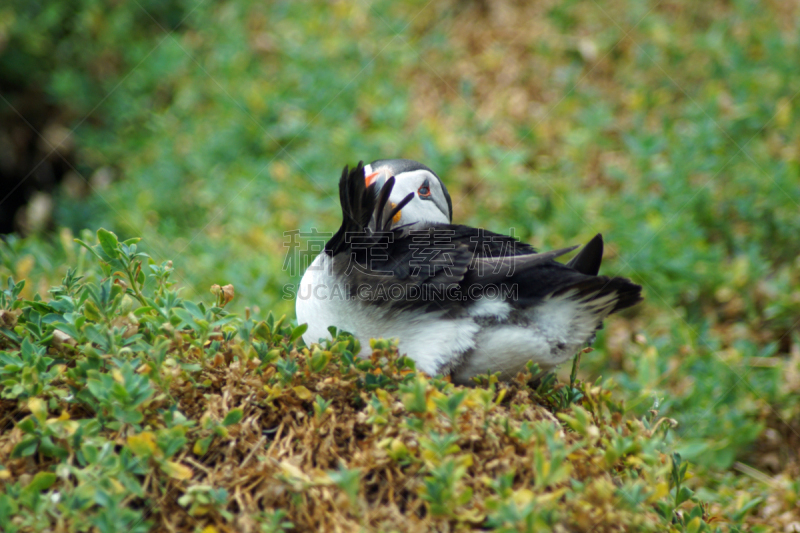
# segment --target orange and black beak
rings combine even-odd
[[[375,193],[377,194],[382,188],[386,181],[386,177],[384,172],[379,170],[370,174],[365,177],[365,183],[367,187],[369,187],[374,184],[375,186]],[[393,223],[399,223],[401,216],[401,211],[398,211],[393,218]],[[391,208],[394,208],[396,204],[394,202],[390,202]]]
[[[365,177],[365,181],[367,188],[373,184],[377,185],[375,186],[376,194],[382,188],[384,183],[386,179],[382,171],[376,171]]]

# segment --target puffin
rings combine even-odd
[[[344,169],[338,184],[343,222],[305,272],[297,291],[296,308],[297,321],[309,325],[302,338],[308,346],[327,337],[331,325],[360,339],[360,357],[371,356],[370,339],[397,338],[399,351],[415,361],[416,368],[430,375],[449,375],[454,384],[473,384],[475,375],[499,373],[500,380],[511,380],[532,361],[543,371],[551,370],[591,344],[607,316],[641,302],[641,286],[625,278],[598,275],[603,254],[603,237],[598,233],[566,264],[555,260],[579,248],[576,246],[541,253],[512,236],[452,223],[452,200],[441,178],[424,164],[409,159],[382,159]]]

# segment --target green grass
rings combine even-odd
[[[488,528],[495,531],[536,531],[560,525],[571,529],[710,530],[708,523],[732,513],[741,522],[751,501],[726,505],[712,514],[687,485],[688,464],[670,449],[668,432],[675,423],[653,411],[638,419],[627,415],[606,384],[581,382],[574,374],[562,385],[551,375],[534,388],[527,384],[537,370],[521,374],[513,383],[498,383],[496,376],[483,376],[472,389],[416,373],[413,360],[400,356],[392,342],[374,340],[371,360],[358,359],[359,343],[349,334],[332,330],[332,339],[309,348],[296,346],[306,327],[289,325],[271,314],[263,321],[239,317],[223,309],[229,300],[219,291],[215,301],[195,302],[181,298],[168,264],[157,265],[138,248],[138,238],[121,243],[113,233],[100,229],[96,243],[83,244],[101,267],[86,279],[71,270],[49,300],[19,298],[24,283],[10,280],[0,299],[2,317],[0,363],[4,424],[15,426],[0,435],[0,477],[6,481],[0,497],[0,518],[7,532],[44,530],[56,523],[70,530],[124,531],[169,530],[327,530],[359,524],[385,530]]]
[[[618,2],[519,5],[471,2],[342,4],[181,3],[141,4],[155,20],[134,3],[102,9],[87,1],[68,10],[55,1],[36,12],[20,1],[2,9],[14,15],[2,30],[9,43],[0,54],[0,72],[10,77],[32,69],[31,81],[75,120],[79,172],[86,177],[108,168],[116,180],[78,200],[62,195],[57,206],[57,235],[35,235],[2,244],[0,275],[28,280],[21,296],[30,301],[61,281],[71,266],[100,288],[103,276],[73,237],[90,241],[98,227],[111,228],[122,240],[136,236],[157,265],[172,259],[182,299],[207,302],[211,285],[233,283],[238,296],[225,308],[258,322],[271,312],[292,316],[294,303],[281,299],[283,285],[298,280],[282,270],[287,229],[334,231],[340,220],[335,184],[343,164],[398,155],[419,159],[438,171],[452,192],[456,221],[514,233],[543,250],[583,242],[602,231],[608,245],[602,273],[629,276],[645,287],[645,304],[608,322],[592,353],[584,356],[578,378],[591,383],[601,377],[623,417],[611,426],[646,419],[652,409],[678,423],[659,437],[664,466],[674,451],[692,463],[686,484],[707,507],[711,528],[783,528],[796,519],[800,378],[800,281],[797,236],[800,232],[800,143],[798,11],[792,7],[751,2]],[[587,494],[570,484],[572,502]],[[217,494],[219,509],[234,505]]]

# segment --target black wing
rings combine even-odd
[[[388,202],[394,183],[394,178],[388,179],[380,190],[365,185],[363,166],[359,164],[351,173],[345,170],[340,181],[343,221],[340,231],[326,244],[325,251],[335,257],[334,266],[348,283],[350,295],[393,309],[414,308],[455,312],[468,306],[490,286],[497,287],[504,283],[516,297],[514,303],[520,307],[529,307],[541,302],[543,298],[574,289],[577,297],[588,296],[617,291],[620,295],[614,311],[624,308],[639,302],[641,288],[628,280],[595,275],[602,255],[602,238],[597,236],[567,265],[556,262],[555,258],[572,251],[575,247],[539,254],[529,245],[519,242],[516,238],[462,225],[442,224],[420,229],[403,226],[391,228],[392,217],[414,197],[412,192],[395,207]]]

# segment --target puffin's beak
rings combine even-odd
[[[386,178],[383,172],[379,170],[365,177],[365,181],[366,187],[370,187],[371,185],[375,184],[375,188],[376,194],[380,191],[384,184],[386,180]],[[398,211],[393,218],[392,222],[396,224],[400,221],[401,213],[402,212]],[[390,203],[392,209],[397,205],[393,202]]]
[[[399,223],[399,222],[401,218],[401,212],[403,211],[398,211],[393,218],[392,221],[395,224]],[[395,208],[397,204],[393,202],[389,202],[391,203],[391,208],[393,209]]]
[[[377,171],[365,177],[365,183],[367,187],[372,186],[370,185],[375,184],[376,193],[381,190],[386,180],[384,173],[381,171]]]
[[[379,170],[378,172],[374,172],[371,174],[365,177],[365,182],[367,187],[369,187],[375,179],[381,173]]]

